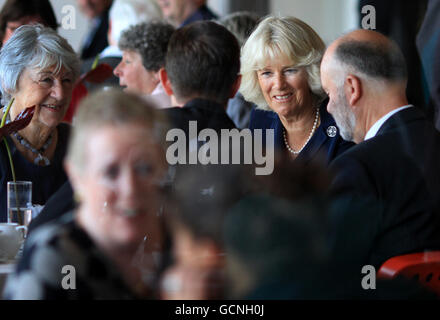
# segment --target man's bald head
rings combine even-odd
[[[329,46],[323,58],[321,66],[321,78],[323,87],[329,96],[329,101],[327,109],[334,117],[344,139],[361,142],[372,125],[391,110],[408,104],[405,93],[407,78],[406,64],[402,53],[397,45],[382,34],[367,30],[356,30],[338,39]]]
[[[328,48],[324,62],[328,64],[331,60],[338,63],[347,69],[348,72],[355,73],[360,73],[373,79],[392,82],[407,82],[407,71],[404,57],[399,47],[395,43],[385,36],[377,32],[369,30],[356,30],[338,39]]]

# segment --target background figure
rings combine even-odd
[[[62,162],[66,152],[70,126],[61,122],[65,114],[72,96],[73,86],[79,74],[79,59],[67,41],[50,28],[45,28],[40,25],[26,25],[18,28],[14,34],[6,43],[0,52],[0,79],[3,105],[12,104],[9,114],[9,119],[15,119],[19,113],[31,106],[35,106],[35,112],[29,125],[6,139],[11,150],[17,180],[32,181],[33,185],[33,203],[44,205],[49,198],[67,179]],[[6,221],[6,182],[13,180],[5,146],[2,142],[0,149],[0,221]]]
[[[28,237],[23,254],[16,271],[7,281],[5,293],[6,299],[120,299],[153,298],[155,289],[155,275],[161,259],[162,241],[160,209],[162,202],[162,184],[167,168],[163,143],[166,130],[166,123],[153,107],[139,97],[116,90],[109,90],[87,97],[80,106],[70,141],[65,165],[74,189],[80,200],[79,208],[55,223],[46,225],[34,230]],[[65,275],[61,271],[66,264],[75,268],[76,290],[65,290],[62,285]]]
[[[327,270],[332,267],[328,264],[329,256],[325,237],[324,220],[319,218],[322,213],[322,204],[313,199],[290,201],[265,194],[247,196],[237,204],[228,214],[224,226],[224,232],[226,252],[228,284],[228,299],[249,299],[253,300],[266,299],[318,299],[333,298],[329,295],[331,286],[335,296],[340,287],[328,285],[329,280],[324,281]]]
[[[109,29],[109,11],[113,0],[77,0],[78,5],[83,14],[90,19],[90,30],[83,43],[81,50],[80,56],[82,60],[93,58],[104,49],[108,46],[107,34]]]
[[[122,60],[115,69],[114,73],[119,79],[119,83],[121,87],[125,87],[125,90],[150,97],[159,108],[166,108],[171,107],[171,102],[170,98],[165,92],[160,82],[159,70],[165,66],[165,60],[168,43],[174,31],[174,27],[166,22],[153,22],[138,24],[123,32],[119,41],[119,48],[123,53]]]
[[[440,0],[428,0],[428,8],[423,23],[417,36],[417,46],[422,62],[424,74],[427,81],[424,94],[425,100],[429,106],[429,110],[431,110],[434,115],[434,119],[437,130],[440,130],[440,58],[439,60],[440,52]]]
[[[154,0],[114,0],[109,13],[109,19],[111,27],[106,35],[109,44],[103,50],[99,52],[99,58],[98,63],[107,63],[114,69],[120,62],[122,58],[122,53],[118,47],[118,42],[123,31],[127,30],[130,26],[155,19],[159,19],[162,17],[160,9]],[[91,91],[95,90],[104,86],[118,86],[119,80],[116,76],[112,76],[101,84],[97,85],[88,84],[88,90]],[[92,58],[85,60],[81,68],[81,72],[85,73],[91,70],[92,66],[95,62],[96,56],[93,56]]]
[[[366,5],[371,5],[375,7],[376,11],[376,31],[382,33],[395,41],[401,49],[405,57],[408,74],[407,96],[410,103],[425,111],[429,117],[433,117],[433,110],[429,108],[427,102],[424,98],[424,94],[423,85],[426,80],[422,70],[421,58],[417,50],[416,43],[416,38],[422,22],[426,9],[427,0],[414,1],[408,0],[388,0],[384,1],[376,0],[359,0],[359,12],[361,12],[362,7]],[[360,14],[361,22],[364,15]]]
[[[217,18],[216,14],[213,13],[206,5],[207,0],[156,0],[161,8],[164,17],[172,24],[177,27],[181,27],[193,22],[203,20],[212,20]]]
[[[332,160],[352,145],[341,138],[332,117],[326,110],[326,95],[321,85],[319,67],[325,47],[324,43],[317,33],[306,23],[294,17],[283,17],[267,16],[256,28],[243,46],[241,53],[241,68],[242,80],[240,90],[245,99],[256,104],[259,108],[252,110],[249,128],[253,129],[274,130],[274,144],[275,148],[290,155],[292,159],[297,159],[304,162],[318,161],[327,166]],[[263,144],[267,143],[264,138]]]
[[[254,13],[248,12],[238,12],[227,15],[218,21],[229,30],[237,39],[241,48],[259,22],[260,17]],[[250,119],[251,110],[256,107],[253,103],[246,101],[241,93],[239,91],[235,97],[229,100],[227,110],[228,115],[239,129],[243,129],[248,127]]]
[[[56,31],[58,27],[58,24],[56,20],[55,14],[49,0],[8,0],[1,9],[0,14],[0,38],[2,45],[10,38],[15,30],[22,25],[29,24],[36,24],[38,23],[51,28]]]

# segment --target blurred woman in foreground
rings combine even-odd
[[[76,195],[81,200],[78,209],[57,222],[45,225],[33,231],[27,240],[23,256],[14,275],[10,276],[4,296],[9,299],[126,299],[152,297],[157,253],[161,252],[160,218],[158,214],[161,205],[162,191],[161,184],[166,171],[165,153],[161,145],[163,138],[161,128],[164,123],[153,108],[139,97],[118,91],[99,92],[85,99],[79,107],[65,165]],[[74,267],[74,282],[60,271],[66,265]],[[76,284],[75,290],[65,290],[65,286]]]

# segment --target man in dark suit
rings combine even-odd
[[[328,93],[330,99],[327,109],[334,117],[344,139],[358,143],[333,161],[331,168],[335,174],[332,190],[337,210],[332,214],[334,255],[347,267],[351,263],[355,273],[360,274],[362,266],[369,264],[377,268],[391,257],[408,253],[440,248],[440,152],[440,135],[420,110],[408,104],[405,92],[407,81],[407,75],[404,58],[398,46],[386,37],[376,32],[367,30],[357,30],[336,40],[326,51],[321,67],[321,76],[324,90]]]
[[[89,58],[93,58],[104,49],[108,46],[107,35],[109,27],[109,11],[113,0],[77,0],[80,9],[91,21],[91,28],[89,33],[86,37],[81,50],[81,59],[84,60]]]

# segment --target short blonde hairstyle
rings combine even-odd
[[[320,74],[320,63],[325,50],[325,45],[323,41],[315,31],[311,27],[301,20],[294,17],[282,17],[268,16],[261,22],[250,36],[244,45],[241,52],[241,67],[242,81],[240,91],[247,100],[256,104],[259,109],[270,110],[260,88],[257,76],[257,71],[265,67],[265,62],[269,59],[276,59],[284,55],[288,57],[294,66],[300,67],[304,67],[308,76],[308,83],[313,96],[318,103],[326,97],[321,85]]]

